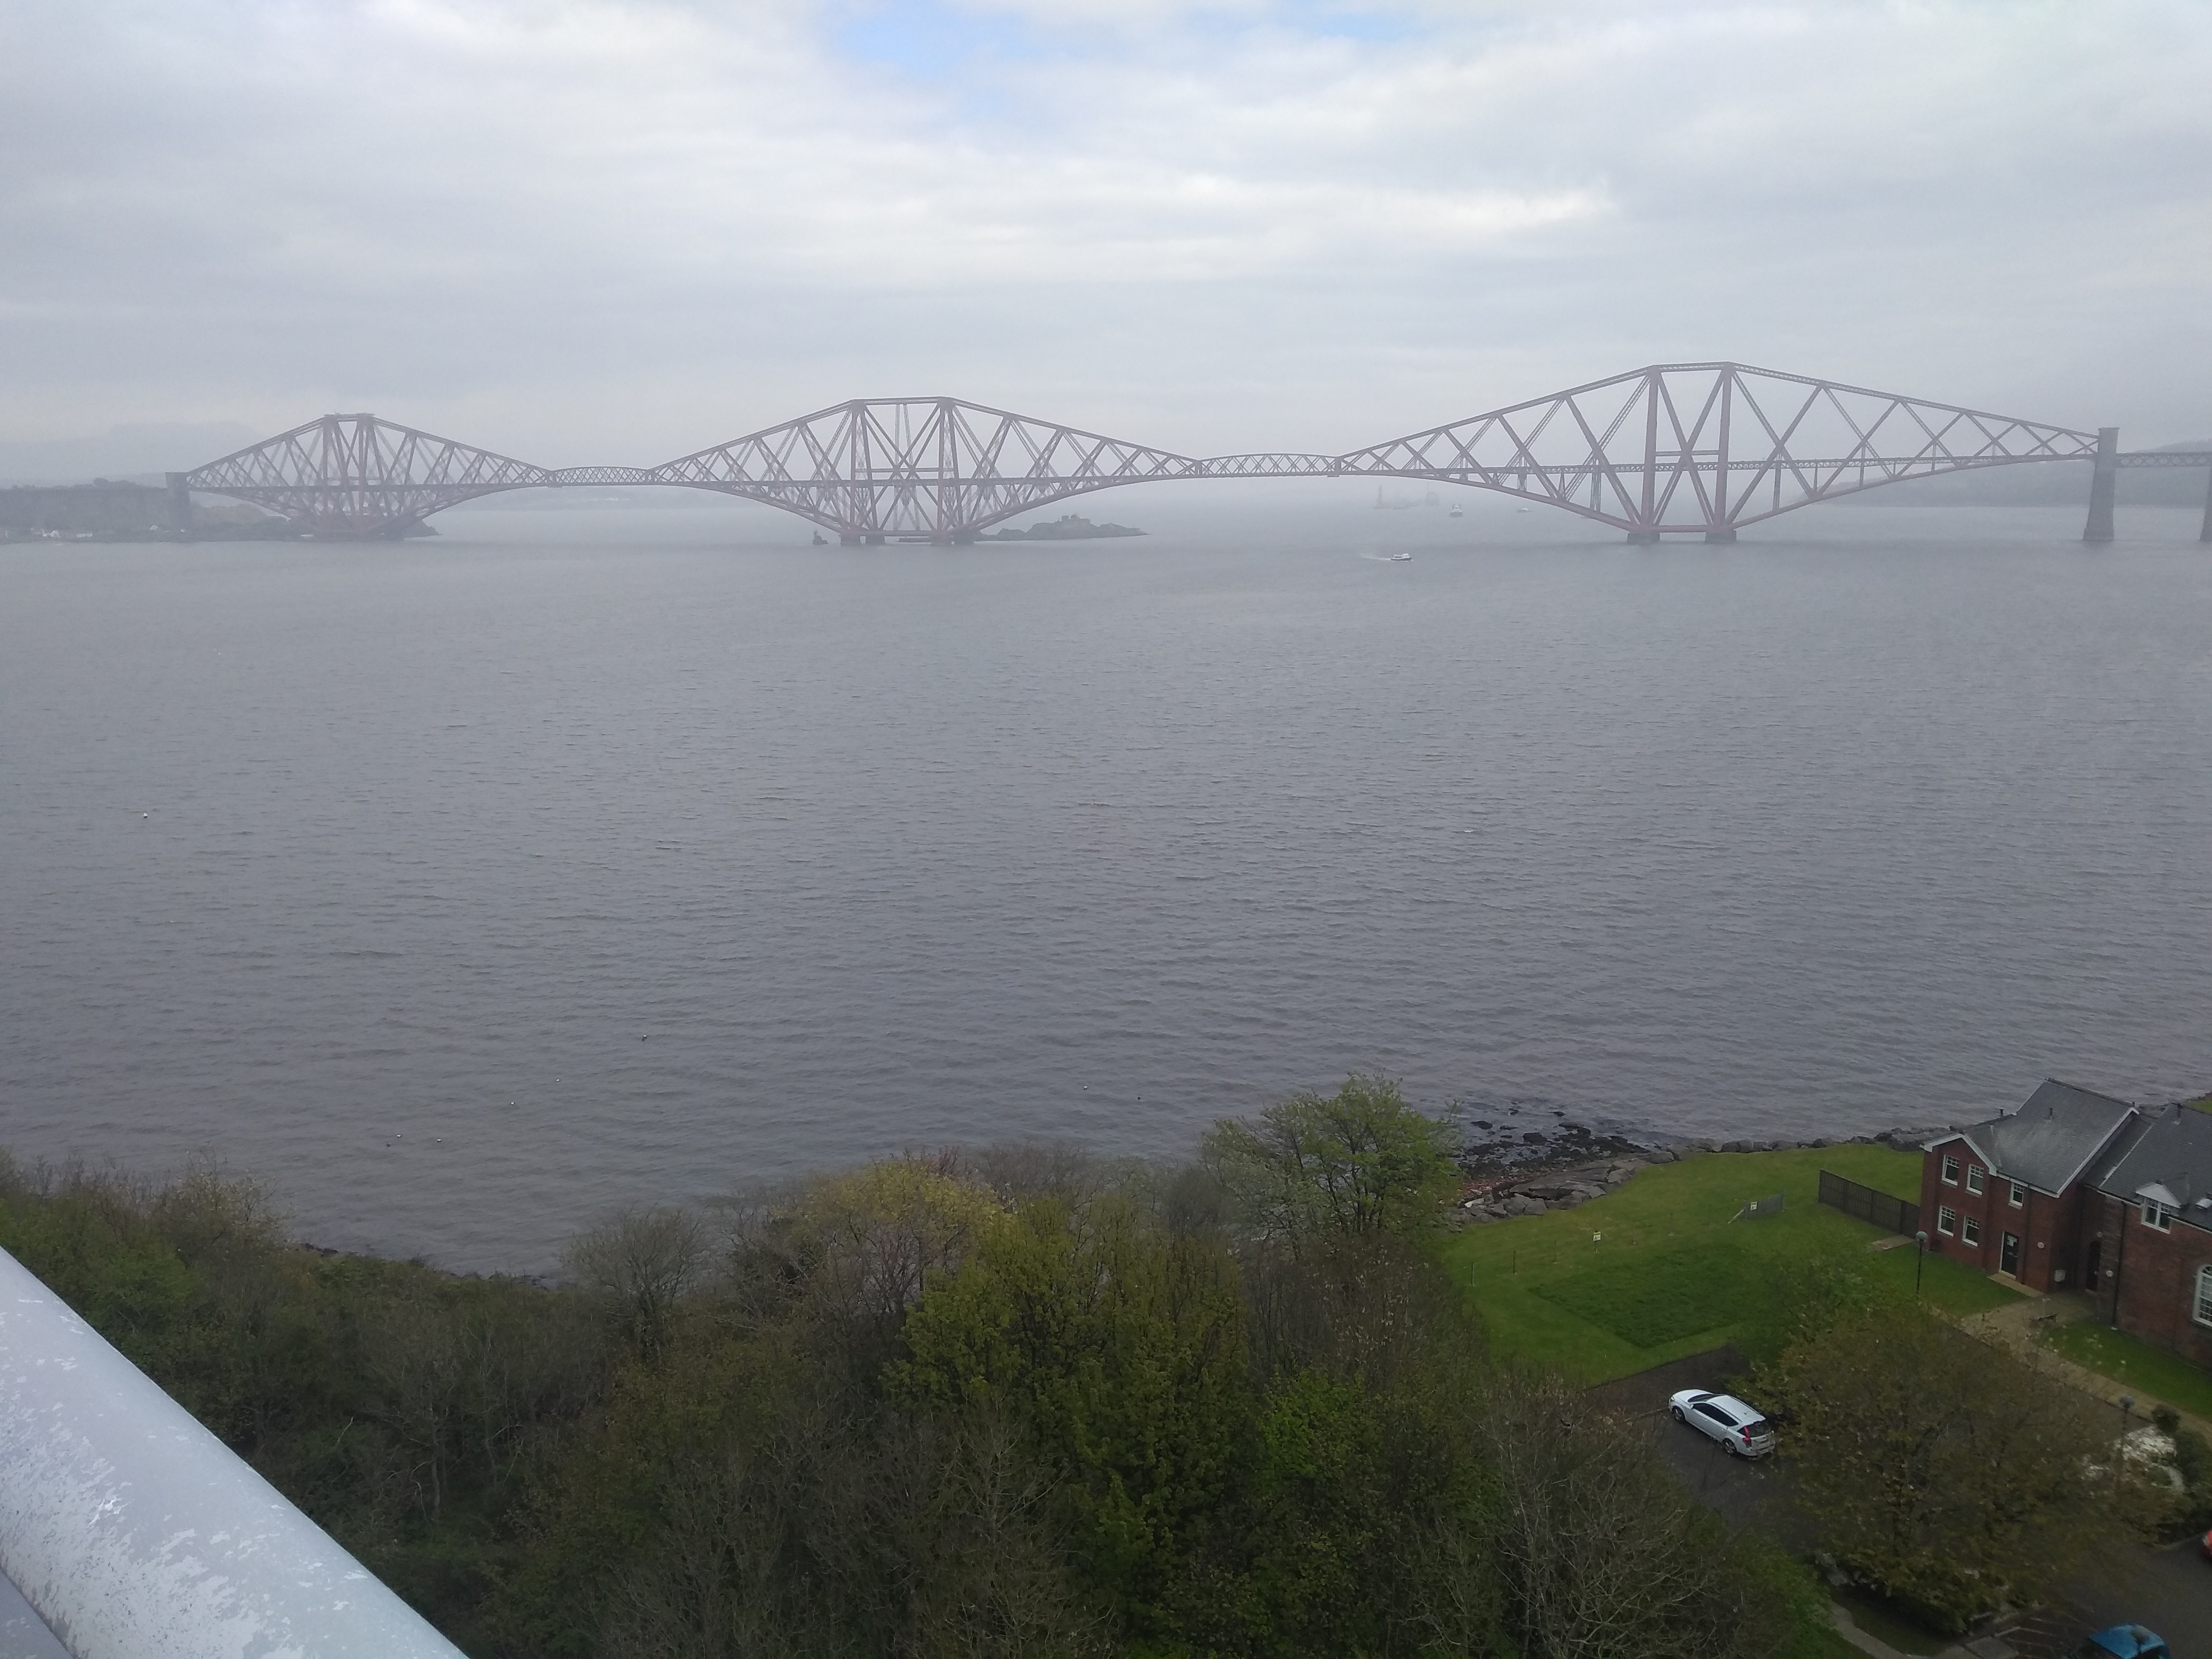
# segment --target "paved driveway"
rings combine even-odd
[[[1809,1553],[1816,1545],[1814,1530],[1800,1510],[1791,1485],[1772,1457],[1757,1460],[1732,1457],[1717,1443],[1689,1426],[1674,1423],[1662,1409],[1650,1419],[1660,1451],[1690,1493],[1719,1515],[1733,1528],[1756,1528],[1766,1531],[1794,1553]]]
[[[2064,1607],[2080,1621],[2081,1633],[2130,1620],[2145,1625],[2165,1638],[2177,1659],[2212,1659],[2212,1563],[2203,1559],[2194,1540],[2162,1548],[2130,1553],[2116,1573],[2080,1582],[2070,1587]]]

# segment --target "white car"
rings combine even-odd
[[[1772,1450],[1777,1441],[1771,1425],[1753,1407],[1733,1395],[1692,1389],[1677,1392],[1669,1400],[1669,1412],[1676,1421],[1691,1425],[1717,1442],[1732,1455],[1758,1457]]]

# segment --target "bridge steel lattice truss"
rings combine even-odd
[[[1488,489],[1568,511],[1648,542],[1681,533],[1732,542],[1738,529],[1819,501],[1911,479],[2029,464],[2087,460],[2094,465],[2088,540],[2110,540],[2113,476],[2122,467],[2212,465],[2212,453],[2118,451],[2116,429],[2081,430],[1732,363],[1655,365],[1337,455],[1282,452],[1194,458],[952,398],[855,399],[653,467],[542,467],[364,415],[330,415],[172,479],[172,487],[251,501],[320,538],[403,537],[439,510],[490,493],[526,488],[627,485],[689,486],[763,502],[798,514],[848,543],[969,543],[993,525],[1057,501],[1121,485],[1173,480],[1300,477],[1408,478]],[[2212,494],[2204,532],[2212,541]]]

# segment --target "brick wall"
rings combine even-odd
[[[1963,1171],[1968,1162],[1978,1162],[1978,1157],[1963,1139],[1953,1139],[1933,1146],[1924,1154],[1920,1205],[1923,1229],[1928,1232],[1930,1249],[1980,1269],[1982,1266],[1982,1252],[1978,1247],[1966,1245],[1959,1234],[1955,1218],[1951,1233],[1946,1234],[1940,1228],[1941,1212],[1948,1207],[1955,1218],[1964,1212],[1970,1198],[1963,1188]],[[1940,1178],[1944,1158],[1955,1158],[1962,1172],[1960,1183],[1944,1185]],[[1974,1213],[1978,1215],[1978,1200],[1974,1200]]]
[[[2135,1206],[2100,1192],[2090,1196],[2088,1234],[2100,1239],[2100,1273],[2097,1292],[2100,1316],[2123,1331],[2183,1356],[2198,1364],[2212,1368],[2212,1328],[2196,1323],[2193,1317],[2197,1271],[2212,1260],[2212,1233],[2179,1218],[2164,1231],[2144,1225]]]
[[[1987,1171],[1978,1153],[1963,1139],[1952,1139],[1932,1148],[1923,1160],[1922,1212],[1923,1228],[1929,1233],[1930,1245],[1942,1254],[1985,1273],[1997,1270],[2002,1231],[2019,1231],[2019,1223],[2000,1221],[1998,1213],[2004,1211],[2003,1183]],[[1956,1158],[1960,1171],[1956,1184],[1946,1184],[1941,1178],[1945,1157]],[[1984,1170],[1984,1189],[1978,1195],[1967,1190],[1968,1170]],[[1942,1231],[1942,1212],[1947,1208],[1954,1214],[1953,1230],[1948,1234]],[[1969,1218],[1978,1224],[1978,1239],[1970,1244],[1966,1237]]]
[[[2083,1288],[2083,1242],[2087,1189],[2079,1184],[2057,1199],[2031,1191],[2029,1203],[2035,1214],[2035,1236],[2040,1246],[2034,1252],[2041,1278],[2032,1281],[2036,1288],[2051,1291],[2069,1291]]]
[[[2055,1197],[2028,1189],[2020,1207],[2010,1205],[2010,1178],[1983,1166],[1981,1158],[1964,1138],[1954,1138],[1933,1146],[1924,1156],[1921,1187],[1922,1227],[1929,1232],[1931,1249],[1985,1273],[2002,1271],[2003,1237],[2009,1231],[2021,1240],[2015,1275],[2021,1284],[2039,1291],[2071,1288],[2080,1280],[2081,1198],[2079,1187]],[[1942,1181],[1942,1160],[1948,1156],[1957,1159],[1960,1176],[1955,1186]],[[1978,1194],[1969,1189],[1970,1171],[1983,1168],[1983,1191]],[[1948,1208],[1955,1218],[1952,1233],[1941,1231],[1941,1211]],[[1966,1242],[1965,1222],[1970,1218],[1978,1224],[1978,1242]]]

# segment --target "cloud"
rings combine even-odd
[[[547,460],[658,459],[850,395],[945,390],[1193,450],[1358,443],[1656,358],[1729,356],[2079,423],[2119,418],[2150,436],[2201,428],[2212,356],[2212,13],[2188,0],[1994,6],[1957,0],[1783,4],[1197,5],[1031,0],[919,4],[520,0],[18,0],[0,22],[0,433],[35,439],[142,420],[242,420],[272,430],[328,407],[367,407]]]

